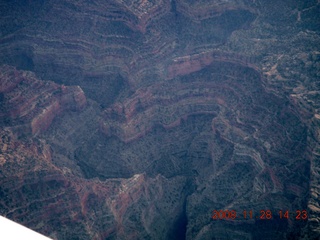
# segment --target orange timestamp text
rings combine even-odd
[[[235,210],[214,210],[213,209],[211,218],[214,220],[220,220],[251,219],[270,220],[276,217],[276,218],[281,219],[289,219],[290,217],[295,219],[296,220],[307,220],[308,218],[308,214],[306,210],[296,210],[293,214],[287,210],[272,211],[270,210],[260,210],[258,214],[254,214],[253,210],[246,211],[248,210],[243,210],[243,211],[239,213]]]

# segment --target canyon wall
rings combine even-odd
[[[319,33],[319,1],[234,1],[148,0],[76,1],[72,0],[50,1],[1,1],[0,9],[0,132],[0,214],[21,223],[54,239],[210,239],[214,238],[243,239],[319,239],[319,131],[320,107],[319,98],[320,40]],[[237,218],[214,219],[214,210],[236,211]],[[262,218],[261,211],[272,211],[272,219]],[[307,217],[297,219],[296,211],[307,211]],[[290,211],[290,217],[280,217],[279,211]]]
[[[1,69],[1,77],[0,75],[1,87],[0,92],[2,95],[2,109],[1,114],[3,119],[16,127],[25,125],[26,129],[26,132],[31,131],[32,135],[36,135],[47,130],[55,117],[64,111],[69,110],[73,110],[75,111],[83,109],[86,105],[86,98],[83,91],[80,87],[69,87],[61,86],[52,82],[44,82],[37,79],[34,74],[29,72],[19,71],[12,67],[8,66],[3,66]]]

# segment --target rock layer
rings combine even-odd
[[[243,1],[201,0],[128,1],[124,0],[102,1],[6,1],[0,4],[1,17],[0,24],[0,63],[17,67],[1,66],[1,99],[0,213],[54,238],[61,239],[206,239],[218,238],[239,239],[317,239],[319,235],[319,176],[318,172],[319,120],[319,20],[316,16],[320,5],[315,1]],[[236,210],[238,219],[212,220],[212,210]],[[296,210],[308,210],[308,220],[297,220],[294,215]],[[260,219],[261,210],[272,210],[272,220]],[[280,219],[279,210],[290,210],[290,219]],[[243,210],[255,213],[253,219],[243,219]],[[20,69],[32,71],[40,78],[52,80],[56,83],[37,79],[34,74]]]
[[[46,130],[57,115],[67,110],[82,110],[86,105],[86,98],[81,88],[79,87],[70,87],[60,86],[52,82],[43,82],[37,79],[32,73],[28,72],[19,71],[12,67],[4,66],[1,69],[1,77],[0,75],[1,87],[0,92],[2,95],[2,109],[1,114],[3,119],[16,127],[20,125],[25,125],[27,129],[30,129],[32,135],[36,135]]]
[[[1,207],[0,214],[47,235],[55,239],[71,239],[77,236],[82,239],[128,238],[136,239],[148,237],[155,238],[162,234],[171,234],[171,226],[176,219],[184,193],[177,193],[176,190],[182,188],[185,181],[183,177],[174,178],[175,184],[160,175],[152,179],[142,174],[137,174],[128,179],[115,179],[102,182],[98,180],[87,180],[74,176],[64,168],[58,168],[53,164],[50,146],[43,142],[31,141],[21,143],[10,130],[1,131],[1,140],[0,147],[1,151],[0,160],[1,168],[0,175],[2,180],[0,189]],[[145,223],[145,227],[148,231],[141,232],[141,222]],[[143,203],[145,207],[141,207],[137,202]],[[170,200],[170,205],[162,204]]]

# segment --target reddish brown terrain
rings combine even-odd
[[[37,79],[32,73],[19,71],[12,67],[6,66],[1,67],[1,87],[0,92],[3,98],[2,105],[3,111],[1,112],[4,120],[7,120],[16,127],[25,126],[25,129],[21,128],[17,133],[26,133],[31,132],[32,135],[37,135],[48,129],[54,118],[68,110],[80,110],[86,107],[86,98],[83,91],[80,87],[69,87],[58,85],[52,82],[44,82]]]
[[[200,0],[147,0],[77,1],[73,0],[51,1],[0,1],[0,214],[55,239],[268,239],[318,239],[320,235],[320,170],[319,159],[320,121],[319,84],[320,70],[319,1]],[[236,210],[237,218],[212,219],[214,210]],[[280,211],[290,211],[288,219],[280,215]],[[273,213],[270,219],[262,213],[268,210]],[[305,209],[307,215],[296,216]]]

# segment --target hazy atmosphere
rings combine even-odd
[[[313,240],[320,238],[320,0],[163,0],[36,0],[0,0],[0,215],[23,225],[52,239],[61,240],[151,239],[176,240],[237,239],[258,240],[296,239]]]

